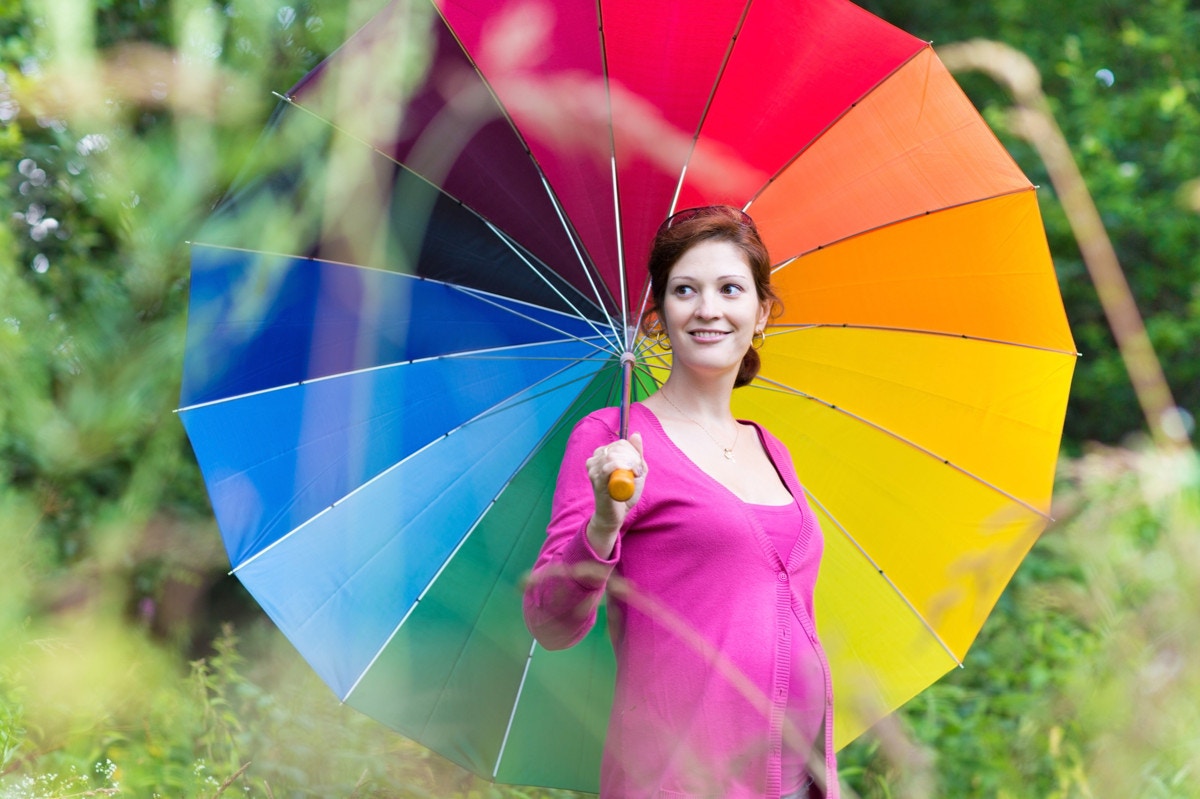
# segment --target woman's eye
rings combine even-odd
[[[674,289],[674,294],[681,296],[685,296],[693,292],[693,287],[686,285],[677,285]]]
[[[744,288],[738,284],[725,284],[722,288],[722,292],[728,295],[735,295],[743,292]]]

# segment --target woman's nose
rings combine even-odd
[[[719,314],[719,305],[716,298],[712,292],[708,291],[700,291],[695,311],[697,318],[711,319]]]

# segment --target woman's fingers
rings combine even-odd
[[[605,495],[616,504],[633,504],[639,494],[647,468],[642,455],[642,440],[640,434],[633,433],[628,440],[619,440],[598,448],[587,462],[589,476],[596,492],[598,506]]]
[[[589,471],[594,471],[596,477],[602,477],[606,482],[608,475],[615,470],[622,469],[628,470],[639,476],[645,471],[645,465],[641,451],[641,436],[635,432],[630,438],[637,441],[636,446],[632,441],[620,440],[598,448],[588,463]]]

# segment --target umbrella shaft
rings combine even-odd
[[[626,351],[621,355],[622,379],[622,387],[620,404],[619,433],[621,439],[627,439],[632,389],[632,375],[635,358],[631,352]]]

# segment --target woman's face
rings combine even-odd
[[[720,240],[703,241],[687,250],[670,270],[662,309],[663,321],[670,339],[674,364],[702,373],[736,372],[757,330],[765,328],[770,305],[759,298],[748,261],[740,249],[731,242]]]

